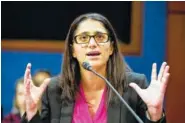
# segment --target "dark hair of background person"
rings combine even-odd
[[[19,107],[17,103],[17,89],[19,84],[22,84],[23,86],[24,82],[24,78],[22,77],[20,78],[17,80],[16,79],[15,91],[15,95],[14,99],[13,104],[14,107],[19,110]]]

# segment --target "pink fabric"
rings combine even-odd
[[[72,123],[107,123],[107,110],[105,101],[105,97],[106,89],[104,89],[104,92],[103,92],[100,104],[93,118],[91,116],[89,112],[87,103],[86,102],[84,92],[81,86],[80,87],[80,91],[77,95],[77,96],[74,108],[73,115]]]

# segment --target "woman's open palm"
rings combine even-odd
[[[142,99],[144,101],[148,108],[155,109],[162,108],[164,97],[168,81],[169,75],[169,67],[166,62],[162,62],[164,63],[162,64],[158,75],[157,77],[157,66],[155,62],[152,67],[151,80],[149,87],[145,89],[141,89],[139,86],[134,83],[131,83],[130,86],[134,88],[138,94]]]
[[[36,87],[33,83],[31,75],[31,65],[32,64],[28,63],[25,71],[24,80],[25,97],[26,110],[27,114],[35,113],[38,109],[37,108],[39,101],[40,100],[43,93],[47,86],[50,81],[50,79],[49,78],[44,80],[44,81],[40,87]]]

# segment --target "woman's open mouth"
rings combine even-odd
[[[93,51],[89,52],[85,55],[89,56],[93,56],[91,57],[98,56],[101,54],[99,51],[98,51]]]

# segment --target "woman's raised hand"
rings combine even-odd
[[[43,93],[50,81],[50,78],[45,79],[43,83],[42,83],[40,87],[36,87],[33,82],[32,80],[31,73],[31,63],[28,63],[25,71],[24,78],[24,82],[25,102],[27,117],[28,121],[32,119],[33,116],[37,113],[39,100],[40,100]]]
[[[148,108],[148,111],[152,120],[156,121],[160,119],[162,115],[163,111],[163,105],[164,97],[166,89],[167,86],[170,73],[169,72],[169,67],[166,62],[162,62],[164,63],[162,64],[158,75],[157,74],[157,66],[155,62],[152,67],[151,80],[149,87],[146,89],[141,89],[138,85],[134,83],[130,83],[130,86],[135,89],[138,94],[146,104]]]

